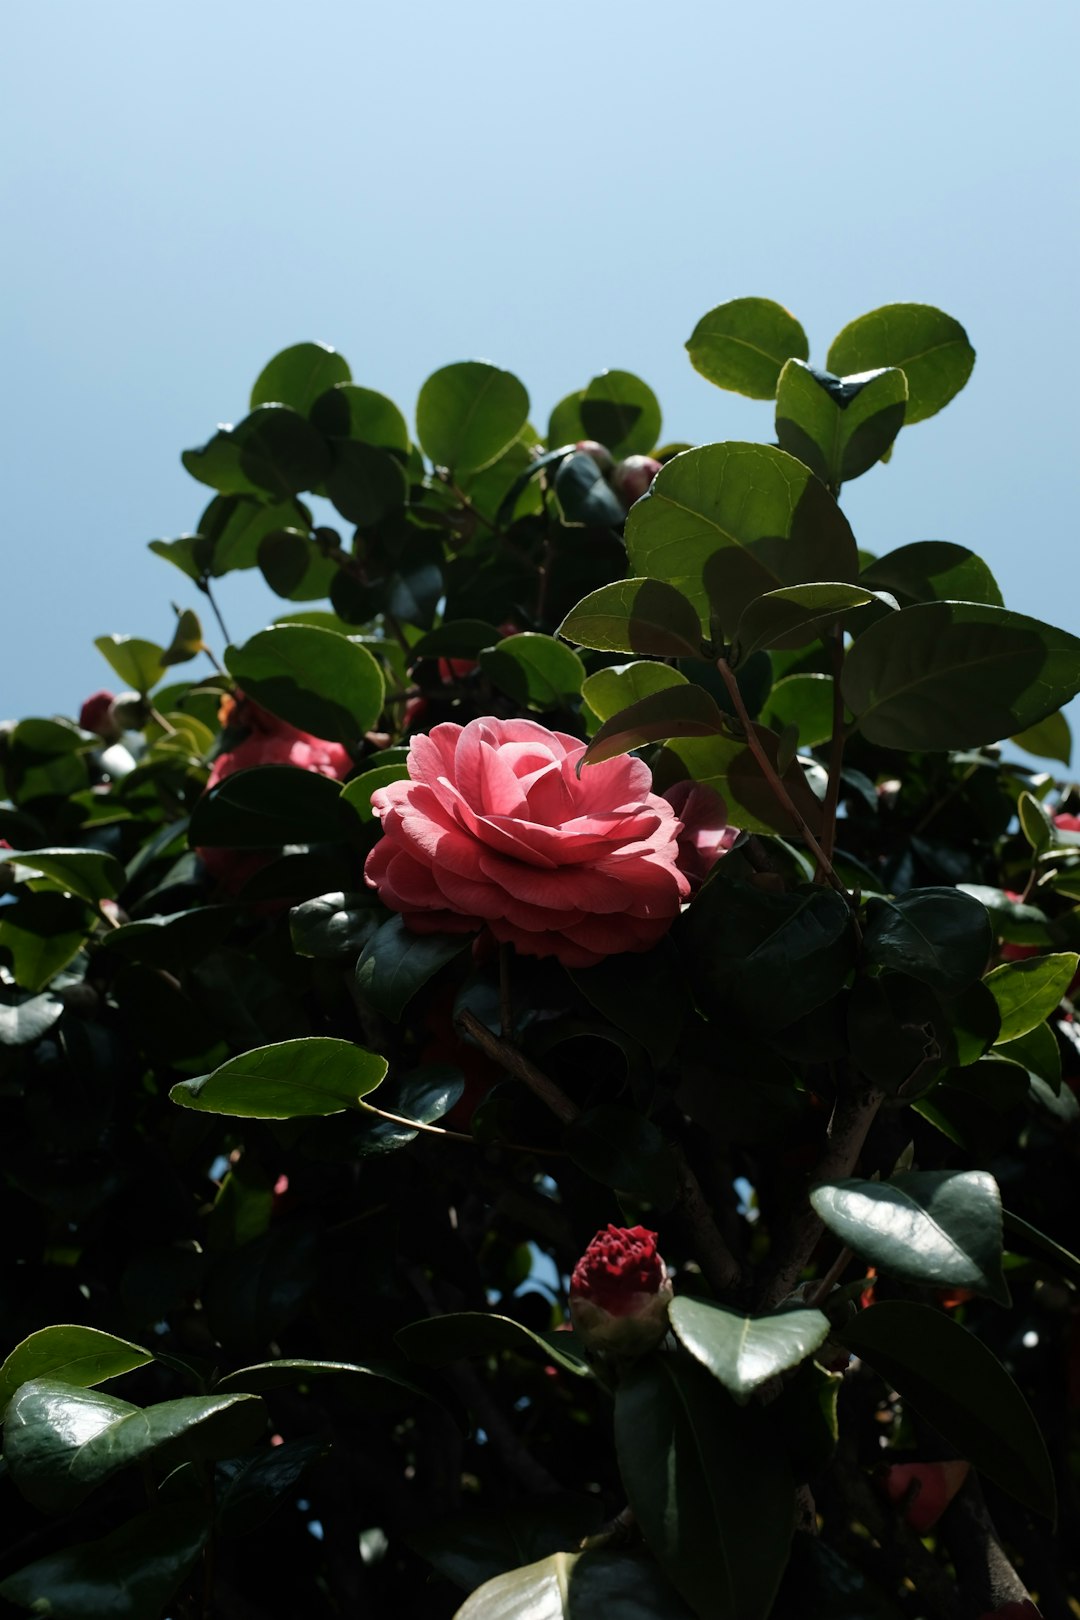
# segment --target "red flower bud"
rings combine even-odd
[[[905,1521],[920,1535],[925,1535],[935,1525],[963,1484],[970,1470],[970,1464],[964,1460],[949,1460],[937,1462],[896,1464],[888,1468],[878,1481],[891,1502],[899,1504],[906,1502]]]
[[[628,508],[648,491],[662,464],[653,457],[642,455],[633,455],[626,458],[616,467],[612,481],[616,492]]]
[[[614,459],[609,449],[598,441],[590,439],[584,439],[575,443],[575,449],[590,456],[600,469],[605,478],[610,476],[615,466]]]
[[[610,1225],[594,1237],[572,1273],[570,1292],[570,1308],[573,1325],[588,1348],[634,1357],[658,1346],[668,1330],[668,1308],[674,1291],[656,1244],[657,1234],[638,1226],[627,1229]]]
[[[89,696],[82,705],[79,716],[79,725],[83,730],[94,733],[109,744],[118,741],[122,734],[121,727],[112,711],[116,700],[113,692],[103,689]]]
[[[1053,819],[1055,827],[1059,830],[1072,833],[1080,833],[1080,816],[1063,812],[1055,815]]]

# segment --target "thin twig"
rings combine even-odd
[[[853,1251],[845,1245],[841,1250],[836,1259],[825,1274],[815,1285],[805,1302],[807,1308],[818,1308],[829,1295],[853,1257]]]
[[[201,582],[201,588],[208,600],[221,632],[227,645],[231,644],[231,638],[219,607],[211,589],[208,578]]]
[[[843,629],[837,625],[832,636],[833,676],[833,706],[832,729],[827,788],[823,806],[822,849],[831,861],[835,849],[836,829],[844,748],[846,739],[844,720],[844,702],[841,687],[844,654]],[[821,881],[825,875],[820,865],[815,875],[815,881]]]
[[[580,1116],[581,1110],[556,1083],[538,1069],[512,1044],[496,1036],[467,1008],[459,1014],[458,1023],[476,1042],[486,1054],[520,1080],[565,1124],[570,1124]]]

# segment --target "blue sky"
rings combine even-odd
[[[724,6],[708,0],[515,6],[493,0],[372,6],[367,0],[201,0],[147,5],[144,0],[49,0],[8,13],[2,187],[8,239],[1,318],[7,511],[0,714],[76,712],[83,694],[113,678],[91,642],[108,630],[168,639],[172,600],[199,608],[198,593],[145,545],[192,528],[209,494],[182,472],[178,453],[244,413],[250,383],[271,353],[298,339],[320,338],[345,352],[357,380],[394,396],[409,415],[424,377],[452,359],[488,357],[523,377],[539,424],[557,399],[607,365],[639,372],[659,393],[667,438],[769,438],[770,407],[716,391],[691,369],[682,346],[701,313],[728,297],[760,293],[786,303],[806,325],[817,362],[847,319],[888,301],[935,302],[964,322],[979,354],[972,382],[942,416],[904,432],[892,463],[848,487],[843,500],[861,544],[878,552],[916,538],[959,540],[986,556],[1011,606],[1077,631],[1074,514],[1077,237],[1075,75],[1080,15],[1074,0],[1017,7],[994,0]],[[258,576],[227,578],[219,593],[234,637],[246,636],[282,610]]]

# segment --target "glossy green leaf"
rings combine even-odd
[[[184,1107],[212,1113],[267,1119],[281,1119],[332,1114],[357,1106],[361,1098],[376,1087],[385,1076],[388,1065],[384,1058],[344,1040],[321,1036],[288,1040],[239,1054],[209,1074],[172,1086],[170,1099]]]
[[[315,735],[346,743],[354,742],[377,723],[382,707],[384,692],[383,672],[367,648],[332,632],[308,626],[281,625],[259,632],[240,647],[230,646],[225,651],[226,668],[247,694],[289,723]]]
[[[765,593],[748,604],[741,614],[733,639],[732,662],[742,664],[757,651],[773,647],[792,648],[806,645],[854,610],[875,600],[888,610],[896,609],[896,602],[888,595],[872,593],[857,585],[837,582],[789,586]]]
[[[38,1378],[22,1385],[11,1400],[6,1414],[4,1453],[13,1480],[22,1495],[42,1512],[65,1511],[119,1470],[167,1446],[177,1459],[224,1457],[247,1448],[263,1432],[266,1416],[262,1401],[247,1395],[191,1397],[167,1401],[144,1409],[110,1396],[51,1378]]]
[[[568,454],[557,467],[551,484],[565,525],[573,527],[597,528],[616,527],[622,524],[625,513],[624,506],[607,481],[602,470],[592,456],[584,452]]]
[[[902,303],[883,306],[851,322],[836,336],[828,352],[827,366],[837,374],[857,373],[885,366],[902,368],[908,383],[907,423],[922,421],[940,411],[966,384],[975,363],[975,353],[961,324],[931,305]]]
[[[1004,1230],[1008,1237],[1010,1250],[1022,1253],[1033,1251],[1038,1258],[1049,1260],[1057,1269],[1076,1283],[1080,1283],[1080,1258],[1035,1227],[1006,1209],[1003,1218]]]
[[[955,995],[980,978],[993,949],[993,934],[985,906],[953,888],[928,887],[914,890],[891,900],[873,896],[868,903],[868,918],[862,946],[864,961],[885,970],[907,973],[948,995]]]
[[[342,802],[350,807],[362,822],[370,823],[374,818],[374,811],[371,802],[372,793],[397,781],[409,778],[407,766],[402,762],[372,768],[350,782],[341,792]]]
[[[480,666],[491,681],[521,706],[541,710],[563,708],[580,693],[585,674],[583,663],[572,650],[554,637],[532,632],[513,634],[480,653]]]
[[[1042,945],[1051,943],[1051,935],[1046,916],[1039,907],[1015,899],[1006,891],[984,885],[958,884],[957,889],[982,903],[989,913],[993,930],[996,936],[1008,942]]]
[[[479,620],[458,619],[443,623],[419,638],[412,649],[412,659],[442,657],[468,659],[475,659],[484,648],[494,646],[502,637],[502,632],[492,624]]]
[[[476,1589],[456,1613],[453,1620],[595,1620],[604,1615],[619,1620],[690,1620],[690,1612],[652,1561],[638,1553],[623,1549],[576,1552],[555,1552],[538,1561],[494,1576]]]
[[[394,1339],[409,1360],[423,1365],[442,1367],[464,1358],[486,1356],[502,1351],[511,1351],[519,1355],[540,1356],[563,1370],[585,1377],[592,1373],[580,1350],[580,1345],[572,1334],[554,1333],[540,1335],[510,1317],[484,1312],[457,1312],[417,1321],[397,1331]]]
[[[111,929],[100,940],[102,947],[128,959],[173,972],[185,971],[193,959],[197,960],[221,944],[236,914],[230,906],[201,905],[182,912],[158,914]]]
[[[330,1442],[318,1434],[280,1443],[250,1457],[225,1460],[216,1471],[216,1522],[221,1535],[228,1537],[248,1533],[264,1522],[308,1469],[331,1451]]]
[[[375,527],[404,506],[407,493],[407,480],[405,470],[397,456],[383,449],[357,441],[335,441],[332,463],[325,477],[326,492],[339,513],[350,522],[364,529]]]
[[[907,544],[870,563],[860,574],[860,583],[876,591],[888,591],[900,600],[901,606],[930,601],[963,601],[1003,607],[1003,598],[994,576],[984,561],[967,547],[944,541],[924,541]]]
[[[348,382],[341,382],[331,388],[314,402],[309,413],[314,426],[330,437],[350,439],[407,456],[410,448],[409,430],[404,415],[393,401],[377,391]]]
[[[411,932],[400,916],[394,916],[384,923],[365,946],[356,968],[356,983],[362,995],[383,1015],[394,1020],[398,1019],[416,992],[440,969],[457,956],[470,944],[471,936],[467,934],[420,934]]]
[[[592,1006],[616,1026],[644,1046],[657,1066],[662,1067],[671,1057],[677,1043],[687,1000],[685,977],[679,957],[669,937],[645,953],[618,953],[590,968],[570,970],[570,977]]]
[[[659,403],[651,388],[633,373],[609,369],[592,378],[580,399],[580,413],[585,436],[606,446],[616,459],[632,454],[651,452],[659,442],[661,429],[661,412]]]
[[[164,672],[164,649],[154,643],[131,636],[108,635],[95,638],[95,645],[125,685],[144,696],[162,680]]]
[[[202,447],[182,452],[181,461],[192,477],[224,494],[270,494],[280,501],[305,490],[316,490],[326,476],[330,463],[330,452],[323,436],[301,415],[283,404],[262,404],[234,428],[222,428]]]
[[[234,772],[218,783],[194,805],[188,837],[192,847],[211,846],[262,849],[288,844],[332,842],[344,839],[353,831],[349,815],[342,809],[340,785],[319,773],[281,764],[260,766]]]
[[[699,687],[686,683],[655,691],[604,722],[591,740],[582,761],[584,767],[612,758],[648,743],[673,738],[708,736],[721,733],[725,728],[725,718],[709,694]]]
[[[1048,1518],[1054,1518],[1056,1498],[1053,1473],[1040,1428],[1016,1385],[989,1348],[947,1314],[927,1305],[887,1300],[873,1305],[833,1331],[851,1352],[861,1357],[964,1457],[1009,1495]]]
[[[838,490],[841,484],[868,471],[888,452],[904,421],[907,402],[907,383],[903,372],[893,368],[842,378],[818,371],[797,359],[788,359],[781,373],[776,391],[776,430],[779,447],[803,461],[830,489]]]
[[[620,1471],[629,1502],[648,1545],[665,1572],[701,1620],[766,1620],[787,1558],[793,1527],[793,1483],[763,1409],[755,1406],[738,1407],[713,1376],[691,1359],[669,1354],[650,1356],[636,1363],[620,1381],[615,1400],[615,1440]]]
[[[289,499],[269,502],[248,496],[218,496],[210,504],[200,518],[200,536],[210,548],[211,560],[209,571],[215,578],[236,570],[250,569],[257,566],[259,545],[267,535],[292,528],[305,535],[311,529],[311,513],[300,501]]]
[[[1017,804],[1017,812],[1022,833],[1037,856],[1048,849],[1054,841],[1055,827],[1053,819],[1046,807],[1032,793],[1025,791],[1020,794]]]
[[[659,1129],[635,1110],[611,1104],[600,1104],[582,1112],[569,1126],[565,1137],[567,1151],[579,1168],[602,1184],[663,1210],[670,1208],[675,1198],[678,1185],[677,1167],[670,1146]]]
[[[810,1192],[811,1204],[828,1229],[854,1252],[886,1274],[928,1288],[967,1288],[1007,1307],[1011,1300],[1002,1270],[1002,1215],[1000,1191],[992,1176],[984,1171],[901,1172],[885,1182],[852,1179],[819,1185]]]
[[[27,995],[6,986],[0,986],[0,1045],[11,1047],[28,1046],[42,1038],[59,1020],[64,1010],[63,1001],[51,994]]]
[[[37,850],[4,852],[5,858],[44,876],[66,891],[93,904],[104,898],[115,898],[126,881],[123,867],[113,855],[97,850],[77,848],[47,848]]]
[[[883,747],[918,750],[960,749],[991,743],[1020,731],[1054,711],[1080,691],[1080,640],[1037,621],[987,604],[934,602],[915,605],[884,617],[859,636],[846,657],[842,681],[844,697],[866,739]]]
[[[582,696],[589,709],[601,723],[655,692],[686,684],[686,677],[666,663],[642,661],[616,666],[608,666],[585,679],[582,686]]]
[[[449,365],[435,372],[422,386],[417,403],[417,430],[420,443],[432,462],[458,472],[476,471],[493,463],[518,436],[528,419],[529,397],[518,377],[485,362],[471,361]]]
[[[831,676],[811,673],[787,676],[773,685],[761,714],[763,723],[777,733],[792,725],[797,726],[799,747],[805,749],[816,748],[831,738],[833,727],[833,680]]]
[[[661,469],[646,496],[634,504],[626,522],[626,542],[633,573],[668,582],[690,599],[706,629],[715,614],[728,640],[734,635],[742,611],[757,597],[783,586],[824,581],[854,582],[858,567],[856,544],[846,518],[822,484],[800,461],[771,446],[740,442],[709,445],[678,455]]]
[[[151,1362],[154,1358],[152,1353],[135,1344],[95,1328],[74,1324],[61,1324],[37,1330],[15,1347],[0,1367],[0,1412],[20,1385],[35,1379],[50,1377],[78,1387],[91,1387]]]
[[[1023,1065],[1032,1075],[1043,1081],[1056,1093],[1060,1091],[1062,1083],[1062,1064],[1061,1049],[1049,1023],[1038,1023],[1024,1035],[998,1042],[996,1049],[999,1056]]]
[[[654,579],[628,579],[607,584],[581,600],[559,627],[557,634],[583,647],[666,657],[700,657],[702,634],[697,610],[676,588]]]
[[[1064,714],[1058,712],[1051,715],[1020,733],[1011,737],[1010,741],[1027,752],[1041,758],[1059,761],[1068,768],[1072,758],[1072,739],[1070,726]]]
[[[42,992],[83,946],[94,920],[83,901],[52,891],[22,895],[15,903],[0,907],[0,947],[10,952],[12,973],[18,986],[33,993]]]
[[[1080,957],[1074,952],[1064,952],[1004,963],[987,975],[984,982],[995,998],[1001,1015],[1000,1041],[1005,1042],[1017,1039],[1044,1022],[1057,1007],[1076,974]]]
[[[250,400],[251,410],[266,403],[279,403],[290,407],[301,415],[308,415],[315,401],[330,388],[350,380],[350,370],[343,356],[328,345],[312,342],[302,342],[288,347],[274,356],[261,371],[252,389]]]
[[[350,1137],[349,1152],[357,1158],[397,1151],[417,1138],[419,1131],[405,1122],[415,1121],[417,1125],[431,1124],[443,1118],[461,1098],[466,1087],[462,1071],[450,1064],[435,1063],[421,1065],[395,1080],[384,1083],[379,1093],[377,1107],[387,1114],[397,1115],[397,1119],[384,1118],[372,1112],[365,1115],[364,1123]]]
[[[75,1542],[24,1567],[0,1583],[0,1594],[8,1603],[57,1620],[159,1620],[164,1608],[196,1562],[210,1534],[203,1503],[156,1508],[136,1517],[95,1542]]]
[[[285,529],[276,531],[264,537],[258,548],[258,564],[263,577],[274,593],[286,599],[297,601],[313,601],[327,598],[339,564],[325,555],[315,540],[297,530]]]
[[[215,1386],[215,1392],[260,1394],[268,1390],[294,1386],[327,1377],[346,1376],[397,1382],[411,1389],[416,1385],[387,1368],[342,1361],[283,1358],[235,1370],[220,1377]]]
[[[817,1309],[797,1309],[756,1317],[684,1295],[673,1302],[670,1312],[671,1325],[679,1341],[738,1401],[745,1401],[752,1391],[778,1374],[796,1366],[817,1350],[829,1334],[829,1320]]]
[[[801,325],[784,307],[768,299],[749,297],[726,301],[700,319],[686,345],[693,367],[714,384],[758,399],[773,399],[784,363],[791,358],[808,359],[809,343]]]
[[[749,745],[741,738],[717,735],[671,739],[661,754],[652,758],[654,778],[660,792],[687,777],[711,787],[725,800],[730,824],[748,831],[799,836],[789,812],[778,801]],[[815,835],[821,829],[822,809],[800,766],[794,761],[784,771],[779,770],[779,735],[760,724],[755,731],[759,744],[782,779],[788,794]]]

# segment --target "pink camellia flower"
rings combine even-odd
[[[383,837],[366,859],[365,880],[416,932],[467,932],[487,925],[496,939],[530,956],[554,956],[567,967],[588,967],[615,953],[647,951],[665,934],[691,891],[691,880],[679,867],[681,821],[668,801],[652,792],[649,767],[630,755],[575,771],[586,745],[530,720],[479,718],[465,726],[443,723],[411,741],[407,778],[372,793],[373,812],[382,819]]]
[[[662,464],[653,457],[642,455],[631,455],[617,465],[612,476],[613,487],[628,508],[637,500],[648,492],[656,476],[660,472]]]
[[[672,1284],[657,1248],[657,1234],[642,1227],[622,1228],[610,1225],[594,1237],[572,1273],[570,1292],[571,1323],[589,1349],[627,1356],[641,1355],[659,1345],[668,1330],[668,1310],[673,1294]]]
[[[1059,830],[1072,833],[1080,833],[1080,816],[1064,812],[1055,815],[1053,819],[1055,827]]]
[[[739,835],[739,830],[728,825],[725,800],[706,785],[687,780],[676,784],[662,795],[679,816],[683,829],[678,838],[680,868],[689,879],[694,891],[702,885],[718,859],[729,850]]]
[[[122,734],[122,729],[112,712],[115,696],[111,691],[102,689],[88,697],[82,705],[79,716],[79,725],[85,731],[94,733],[110,744],[118,741]]]

